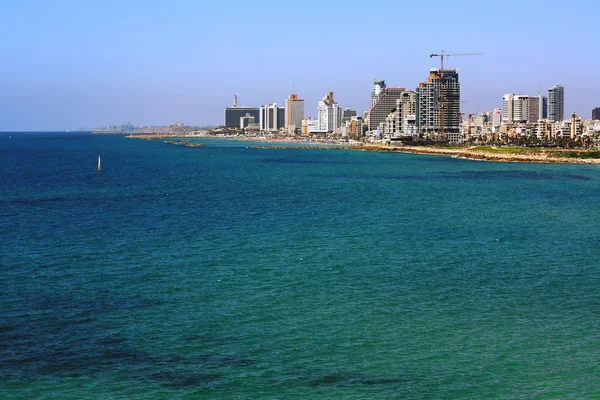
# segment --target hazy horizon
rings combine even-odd
[[[257,106],[274,102],[282,105],[293,89],[305,102],[305,116],[316,116],[316,101],[332,90],[340,106],[353,108],[360,114],[368,108],[374,78],[385,79],[388,87],[414,88],[427,77],[429,68],[439,67],[439,59],[428,56],[443,49],[449,53],[482,52],[483,56],[448,58],[446,67],[459,69],[463,112],[482,112],[500,108],[504,93],[545,94],[548,87],[558,84],[565,86],[565,115],[574,110],[588,120],[594,107],[600,107],[600,82],[592,78],[600,57],[594,50],[597,33],[585,17],[597,7],[593,1],[576,1],[560,6],[540,1],[503,3],[501,7],[483,7],[477,1],[457,1],[442,10],[429,5],[384,1],[364,3],[337,0],[325,3],[310,0],[299,3],[235,2],[202,4],[190,1],[171,3],[138,1],[93,3],[24,1],[4,5],[4,23],[0,31],[5,38],[0,45],[4,60],[0,65],[0,131],[87,129],[130,122],[135,125],[166,125],[179,121],[189,125],[221,125],[224,108],[231,105],[234,93],[240,105]]]

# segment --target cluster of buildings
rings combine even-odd
[[[284,107],[279,107],[277,103],[268,104],[260,107],[246,107],[238,105],[236,95],[232,106],[225,109],[225,127],[252,132],[273,133],[306,136],[322,136],[333,135],[361,141],[366,140],[382,140],[386,138],[412,137],[443,132],[451,140],[458,140],[461,122],[460,107],[460,87],[457,70],[453,69],[442,70],[434,68],[430,70],[430,76],[414,90],[394,87],[387,87],[384,80],[375,80],[371,98],[370,109],[359,116],[355,110],[340,107],[336,101],[333,92],[327,93],[317,104],[317,117],[305,118],[304,100],[298,98],[298,94],[292,94],[286,99]]]
[[[596,136],[600,131],[600,109],[596,108],[592,113],[592,120],[585,121],[573,111],[570,115],[565,115],[565,91],[563,86],[559,85],[549,88],[546,95],[539,94],[535,96],[521,95],[510,93],[504,95],[502,101],[502,108],[497,108],[491,113],[484,113],[478,116],[469,115],[468,119],[463,124],[464,139],[469,139],[493,136],[499,138],[534,137],[541,141],[555,141],[563,138],[576,139],[585,136]]]
[[[575,139],[580,136],[600,133],[600,108],[593,109],[591,121],[584,121],[573,112],[565,118],[564,107],[564,86],[554,86],[548,89],[547,95],[518,95],[510,93],[503,96],[502,107],[490,112],[466,115],[460,112],[461,105],[459,75],[456,69],[431,68],[428,77],[413,90],[396,87],[387,87],[384,80],[375,80],[371,94],[370,109],[359,116],[355,110],[340,107],[334,98],[334,93],[330,92],[317,102],[317,117],[305,117],[304,101],[295,94],[290,94],[281,108],[276,102],[258,107],[239,107],[235,95],[233,105],[225,109],[225,127],[259,133],[313,137],[331,137],[344,138],[360,141],[417,141],[427,139],[455,143],[504,139],[519,136],[534,136],[541,140],[551,140],[564,137]]]
[[[285,102],[285,106],[281,107],[276,103],[269,104],[258,107],[253,107],[239,106],[237,103],[237,96],[234,94],[233,105],[225,109],[225,120],[224,127],[229,128],[240,129],[246,131],[265,132],[270,133],[274,132],[291,134],[289,135],[297,134],[297,128],[301,127],[304,116],[304,100],[299,98],[297,94],[291,94]]]

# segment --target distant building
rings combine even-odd
[[[248,114],[256,119],[254,120],[259,120],[259,108],[253,107],[248,107],[238,106],[237,101],[237,97],[238,96],[234,95],[233,106],[225,108],[224,122],[224,126],[230,128],[240,128],[240,119]]]
[[[418,120],[417,115],[413,114],[411,115],[406,115],[403,120],[402,127],[402,134],[405,136],[411,136],[418,135],[419,131],[418,130]]]
[[[343,125],[348,121],[350,121],[352,117],[357,116],[357,112],[356,111],[351,109],[348,107],[347,107],[343,110],[342,119],[342,125]]]
[[[417,101],[417,95],[415,91],[405,91],[401,93],[400,98],[396,100],[396,104],[398,112],[399,122],[398,120],[399,132],[397,133],[412,134],[413,128],[414,123],[412,121],[418,116]],[[406,128],[410,128],[408,129],[412,132],[406,132]]]
[[[502,108],[502,123],[512,123],[513,119],[513,106],[514,94],[510,93],[509,94],[505,94],[503,97]]]
[[[314,133],[318,131],[318,120],[315,118],[308,118],[304,120],[303,120],[301,124],[302,130],[302,135],[305,136],[309,136]]]
[[[573,139],[579,136],[583,133],[583,122],[580,117],[577,116],[573,110],[571,118],[556,122],[552,123],[552,131],[551,136],[556,138],[561,137],[569,137]]]
[[[240,118],[240,129],[244,129],[251,125],[254,125],[255,123],[255,117],[247,113],[245,116]]]
[[[416,121],[417,111],[417,94],[413,91],[402,91],[396,101],[396,105],[387,116],[381,129],[384,134],[391,136],[411,135],[414,133],[414,129],[417,125]]]
[[[541,119],[547,119],[548,113],[547,115],[548,103],[548,99],[547,97],[540,94],[539,96],[538,94],[539,107],[538,120]]]
[[[304,99],[299,99],[297,94],[290,94],[286,100],[285,105],[285,120],[284,122],[285,128],[293,127],[300,130],[302,127],[302,121],[304,118]]]
[[[510,93],[503,96],[502,117],[502,123],[514,124],[525,123],[536,123],[540,118],[539,114],[540,112],[540,97],[533,97],[525,95],[515,95]]]
[[[377,78],[374,82],[374,88],[371,95],[371,108],[375,105],[383,93],[386,88],[385,80],[377,80]]]
[[[548,89],[548,119],[552,121],[562,121],[564,118],[564,87],[559,85],[552,87]]]
[[[600,107],[599,107],[592,109],[592,120],[600,120]]]
[[[121,126],[121,131],[124,132],[132,132],[134,129],[131,123],[129,122],[127,122]]]
[[[492,114],[492,126],[497,127],[501,126],[502,118],[502,110],[498,108],[495,108]]]
[[[396,136],[400,132],[401,128],[401,124],[402,118],[400,117],[400,113],[397,109],[393,109],[391,113],[386,117],[385,122],[383,128],[383,133],[392,136]]]
[[[273,103],[261,107],[259,120],[260,124],[260,130],[267,132],[275,132],[284,127],[285,111],[283,108],[278,107],[277,103]]]
[[[225,118],[224,123],[225,127],[232,128],[238,128],[240,125],[240,118],[245,117],[247,113],[253,116],[257,121],[259,118],[259,108],[253,107],[239,107],[235,108],[231,107],[225,108]]]
[[[527,100],[527,116],[526,121],[529,123],[536,123],[540,118],[540,97],[536,96],[535,97],[529,96]]]
[[[317,106],[318,110],[318,130],[326,133],[334,132],[341,126],[342,116],[342,110],[334,100],[333,92],[330,92],[320,100],[319,99]]]
[[[248,131],[260,131],[260,125],[257,123],[254,123],[250,124],[245,128],[247,132]]]
[[[550,140],[552,135],[552,121],[549,120],[544,118],[545,119],[542,119],[538,120],[537,129],[536,135],[539,139]]]
[[[278,127],[279,129],[284,128],[285,128],[285,109],[280,107],[279,106],[277,115]]]
[[[458,141],[460,134],[461,117],[460,112],[460,85],[458,77],[458,73],[456,69],[446,69],[442,71],[438,68],[431,68],[429,76],[426,81],[421,83],[417,89],[418,99],[418,117],[419,129],[421,133],[443,133],[447,134],[450,141]],[[442,124],[441,117],[443,113],[444,127],[442,132]]]
[[[349,121],[346,122],[346,133],[348,137],[354,140],[361,141],[364,135],[363,126],[363,117],[352,116]]]
[[[378,99],[376,101],[372,106],[369,112],[369,130],[374,130],[379,128],[380,124],[385,123],[387,117],[393,110],[397,108],[396,100],[400,99],[402,94],[406,90],[403,88],[387,88],[383,82],[384,87],[383,91],[379,93]],[[375,81],[375,87],[372,94],[378,93],[382,81]]]
[[[513,99],[513,122],[518,123],[523,123],[527,122],[528,114],[529,116],[528,107],[528,101],[529,97],[525,95],[515,95]]]

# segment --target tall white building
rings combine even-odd
[[[318,117],[319,131],[328,132],[334,132],[341,126],[342,114],[342,110],[334,100],[333,92],[329,92],[322,100],[318,101]]]
[[[513,102],[514,94],[510,93],[509,94],[505,94],[503,97],[502,110],[502,122],[505,123],[511,123],[513,120]]]
[[[260,116],[259,121],[261,130],[267,132],[273,132],[278,130],[283,127],[284,123],[284,109],[278,107],[277,103],[273,103],[260,107]]]
[[[502,117],[502,123],[534,123],[538,121],[540,108],[539,103],[539,97],[531,97],[527,95],[515,95],[510,93],[503,96]]]
[[[498,127],[501,125],[502,121],[502,110],[499,108],[495,108],[492,114],[492,126],[497,127]]]
[[[515,95],[513,99],[513,122],[526,122],[529,114],[528,100],[528,96],[522,95]]]

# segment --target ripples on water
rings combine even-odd
[[[243,143],[209,140],[204,148],[188,148],[115,137],[83,135],[12,135],[11,141],[0,134],[0,177],[4,187],[0,200],[0,232],[2,236],[0,299],[0,398],[152,398],[590,398],[599,397],[599,254],[597,218],[599,170],[593,166],[483,163],[442,157],[329,150],[249,149]],[[94,173],[98,153],[102,155],[103,172]]]

